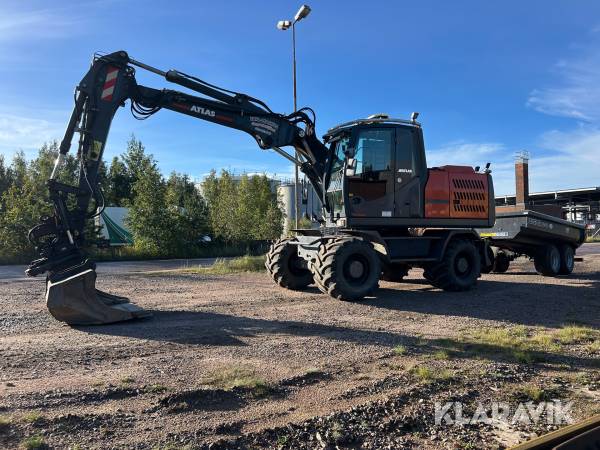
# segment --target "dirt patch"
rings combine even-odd
[[[51,319],[43,303],[43,280],[2,282],[0,293],[0,448],[16,448],[28,437],[41,436],[50,447],[119,448],[303,448],[380,448],[384,447],[455,448],[460,447],[493,448],[507,446],[553,429],[554,425],[467,424],[459,427],[434,425],[434,402],[461,401],[470,415],[481,404],[504,400],[513,407],[530,398],[573,400],[572,418],[582,419],[600,411],[599,349],[595,332],[600,329],[600,256],[586,256],[571,277],[547,278],[536,275],[529,261],[516,261],[508,273],[484,275],[474,290],[466,293],[445,293],[426,284],[420,270],[412,270],[404,283],[383,283],[376,296],[359,303],[338,302],[323,295],[312,287],[301,293],[275,287],[266,274],[205,275],[201,274],[105,275],[99,279],[99,288],[130,297],[141,306],[154,312],[154,319],[99,327],[70,328]]]

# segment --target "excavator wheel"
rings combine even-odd
[[[441,261],[432,264],[426,267],[424,273],[424,277],[435,287],[441,288],[446,291],[463,291],[468,290],[476,283],[477,279],[480,275],[481,265],[480,256],[478,251],[474,244],[468,239],[457,239],[451,241],[448,245]]]
[[[313,276],[316,284],[321,291],[339,300],[350,301],[360,300],[374,292],[378,287],[378,283],[381,272],[381,260],[371,244],[361,239],[350,237],[327,239],[321,246],[312,265]]]
[[[407,264],[399,263],[390,263],[383,268],[382,274],[380,279],[384,281],[395,282],[402,282],[404,278],[409,272],[410,268]]]
[[[292,290],[301,290],[313,283],[313,276],[310,270],[306,268],[304,261],[298,255],[296,245],[292,244],[290,239],[281,239],[272,244],[266,256],[265,267],[273,279],[279,286]]]
[[[48,310],[55,319],[71,325],[100,325],[136,319],[151,317],[151,313],[131,304],[127,298],[113,295],[95,289],[96,272],[90,268],[61,279],[48,279],[46,285],[46,301]]]

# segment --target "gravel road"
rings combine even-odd
[[[549,397],[573,400],[572,415],[575,420],[600,412],[599,342],[577,340],[536,353],[536,360],[516,358],[501,344],[465,345],[465,335],[490,328],[553,333],[568,323],[600,330],[600,255],[587,255],[570,277],[552,279],[538,276],[529,261],[516,261],[507,274],[483,275],[475,289],[466,293],[444,293],[426,284],[420,270],[413,269],[405,283],[382,283],[376,297],[357,303],[339,302],[320,294],[314,287],[300,293],[277,288],[265,273],[224,275],[121,273],[106,271],[99,279],[99,288],[128,297],[155,314],[153,319],[107,326],[72,328],[52,320],[43,303],[43,286],[38,280],[6,279],[0,282],[0,448],[16,448],[30,436],[39,436],[52,448],[110,448],[420,448],[502,448],[556,427],[545,423],[527,425],[517,424],[434,425],[434,401],[460,401],[472,408],[479,402],[504,401],[515,404],[522,399],[522,386],[533,386]],[[227,387],[217,383],[233,373],[240,376]]]

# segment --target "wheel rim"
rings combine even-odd
[[[558,272],[560,269],[560,254],[556,251],[552,251],[551,254],[550,261],[552,269],[554,272]]]
[[[473,263],[472,259],[470,255],[464,252],[457,254],[454,265],[455,273],[458,277],[462,279],[467,278],[470,274],[472,270]]]
[[[349,284],[356,286],[361,285],[367,280],[369,273],[370,266],[368,260],[364,256],[356,254],[357,255],[352,255],[345,261],[343,269],[344,276]]]
[[[565,251],[565,260],[566,266],[569,270],[570,269],[574,266],[574,256],[573,252],[570,248]]]

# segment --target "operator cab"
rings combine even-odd
[[[427,173],[422,131],[414,113],[411,120],[395,119],[383,114],[378,114],[339,125],[329,130],[323,138],[331,144],[332,158],[326,181],[326,196],[333,214],[329,216],[332,223],[351,226],[352,219],[365,219],[374,226],[379,225],[386,218],[423,218],[423,196]]]

